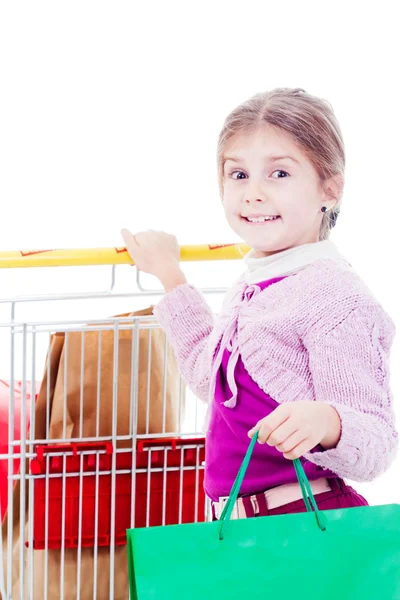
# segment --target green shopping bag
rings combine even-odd
[[[131,600],[237,600],[247,598],[254,600],[400,600],[400,505],[392,505],[320,511],[317,506],[310,486],[300,461],[293,461],[307,510],[307,513],[229,520],[258,436],[254,436],[220,519],[214,522],[132,529],[127,531]]]

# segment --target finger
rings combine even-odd
[[[279,406],[276,410],[263,420],[259,422],[259,434],[258,441],[265,444],[273,432],[289,419],[290,414],[286,406]]]
[[[297,424],[295,424],[293,419],[289,418],[274,430],[269,436],[266,441],[269,446],[276,447],[281,444],[285,443],[298,429]],[[307,436],[303,436],[303,438],[298,440],[298,444],[303,439]]]
[[[261,424],[259,431],[258,441],[263,444],[269,443],[269,440],[273,439],[269,445],[274,446],[276,445],[273,440],[277,430],[279,429],[280,425],[276,428],[272,425],[267,420]]]
[[[285,451],[284,456],[284,457],[290,460],[294,460],[299,458],[303,456],[312,449],[315,445],[310,439],[311,438],[307,438],[307,439],[303,441],[298,445],[291,451],[286,453]]]
[[[292,451],[300,444],[306,440],[308,436],[303,432],[301,430],[297,430],[280,443],[276,445],[277,450],[283,453],[288,453]]]
[[[274,419],[272,419],[273,412],[269,416],[261,420],[248,432],[248,435],[251,439],[255,433],[258,432],[258,442],[264,444],[274,429],[274,423],[278,421],[276,421],[276,415]],[[279,421],[277,426],[280,425]]]
[[[135,237],[130,231],[126,229],[121,229],[121,234],[127,247],[131,245],[134,247],[139,247],[139,245]]]
[[[248,437],[251,438],[253,437],[257,430],[256,427],[253,427],[252,429],[248,431]]]

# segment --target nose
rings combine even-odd
[[[248,204],[252,204],[253,202],[257,204],[260,203],[265,203],[265,199],[263,197],[259,196],[260,197],[255,197],[254,199],[250,199],[250,198],[248,195],[245,199],[245,203]]]
[[[265,194],[259,185],[253,185],[254,186],[250,186],[245,190],[244,200],[246,204],[250,204],[254,203],[256,204],[265,203],[267,199]]]

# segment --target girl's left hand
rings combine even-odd
[[[341,433],[341,422],[338,412],[327,403],[314,401],[298,401],[282,404],[268,416],[258,422],[248,433],[250,439],[259,430],[258,442],[262,444],[266,443],[282,452],[287,459],[293,460],[299,458],[319,444],[328,449],[336,447],[340,439]]]

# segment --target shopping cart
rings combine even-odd
[[[202,426],[206,408],[187,390],[178,373],[172,350],[154,317],[148,314],[104,318],[104,308],[95,311],[98,318],[77,318],[77,311],[68,312],[66,307],[89,301],[91,314],[95,303],[142,302],[163,292],[144,288],[137,270],[135,291],[117,293],[115,287],[117,265],[129,264],[130,258],[124,248],[111,249],[16,252],[0,253],[0,268],[12,268],[111,265],[111,286],[106,292],[24,295],[0,300],[0,306],[9,316],[0,323],[1,369],[8,371],[9,396],[0,408],[0,431],[7,427],[9,438],[0,440],[0,473],[7,473],[0,485],[1,542],[0,547],[0,600],[111,599],[129,599],[125,533],[127,528],[203,521],[211,516],[203,489],[205,446]],[[185,246],[181,251],[182,261],[227,260],[241,258],[248,249],[245,245]],[[217,299],[226,289],[213,286],[201,290]],[[52,306],[44,314],[32,309],[37,306]],[[36,318],[26,318],[31,308]],[[28,394],[36,385],[38,394]]]

